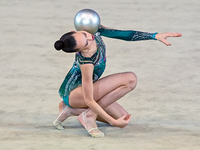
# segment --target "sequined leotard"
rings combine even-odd
[[[72,67],[66,76],[59,90],[60,95],[63,99],[69,95],[72,90],[76,88],[80,85],[82,84],[82,77],[80,67],[80,65],[90,63],[94,65],[93,78],[93,82],[97,81],[100,78],[104,71],[106,66],[106,48],[104,43],[101,37],[101,35],[106,37],[124,40],[129,41],[133,41],[146,40],[155,39],[155,35],[158,33],[150,33],[137,31],[127,30],[123,30],[107,29],[99,26],[99,30],[95,33],[94,37],[97,44],[97,50],[95,54],[91,57],[84,57],[81,53],[81,52],[76,53],[75,58],[75,60]]]

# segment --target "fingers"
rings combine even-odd
[[[121,117],[119,118],[124,120],[126,120],[124,121],[130,120],[131,114],[127,114],[129,115],[124,115]]]
[[[123,117],[124,126],[123,124],[122,128],[123,128],[127,125],[128,125],[129,122],[131,117],[131,114],[128,115],[124,116]]]
[[[171,46],[171,44],[167,42],[167,38],[170,37],[180,37],[183,35],[181,33],[177,33],[165,32],[167,33],[162,33],[157,36],[158,40],[162,42],[167,46]]]
[[[167,46],[171,46],[172,45],[165,40],[161,41]]]
[[[119,126],[117,127],[123,128],[129,123],[131,115],[129,114],[130,115],[125,115],[121,117],[118,119],[117,118],[118,122],[115,126]]]
[[[129,121],[131,117],[131,114],[127,115],[124,119],[124,120]]]
[[[183,35],[180,33],[168,33],[168,37],[181,37]]]

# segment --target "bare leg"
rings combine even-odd
[[[114,118],[116,119],[124,115],[128,114],[128,112],[121,106],[116,102],[114,102],[135,88],[137,82],[136,81],[136,77],[134,73],[128,72],[126,73],[121,73],[108,76],[101,79],[94,83],[94,98],[105,111]],[[58,116],[56,124],[62,125],[61,124],[61,122],[71,116],[76,116],[80,114],[87,109],[83,108],[80,107],[86,107],[82,95],[82,90],[81,87],[78,88],[71,92],[70,96],[70,103],[73,107],[73,103],[71,104],[72,101],[76,103],[76,100],[78,100],[78,106],[74,106],[76,108],[70,108],[68,106],[66,110],[66,105],[62,101],[59,105],[59,116]],[[108,123],[107,122],[99,116],[98,117],[90,110],[88,110],[84,117],[86,118],[88,127],[84,125],[85,128],[97,128],[95,120],[97,120]],[[64,128],[59,126],[57,127],[54,123],[54,127],[55,125],[57,129],[62,129]],[[82,119],[81,117],[81,121],[83,122]],[[79,116],[79,120],[80,122],[80,118]],[[98,90],[101,89],[103,90]]]
[[[117,119],[123,116],[124,115],[128,115],[128,113],[121,105],[116,102],[115,102],[111,104],[104,109],[109,115],[116,119]],[[102,118],[99,116],[97,116],[97,120],[103,122],[107,123],[107,121],[106,121]]]
[[[119,106],[116,102],[117,100],[135,88],[137,82],[136,80],[136,76],[134,73],[128,72],[126,73],[121,73],[108,76],[103,78],[99,80],[94,83],[94,100],[96,100],[101,107],[109,114],[115,118],[121,117],[124,113],[128,114],[127,113],[122,107],[118,107],[118,111],[115,111],[114,107]],[[82,89],[83,88],[79,87],[72,91],[69,98],[69,102],[72,107],[86,107],[86,105],[83,98]],[[79,115],[79,120],[87,130],[91,127],[96,128],[97,126],[95,121],[97,116],[91,109],[88,109],[84,116],[85,120],[91,120],[87,122],[83,122],[83,115]]]
[[[125,95],[129,92],[134,89],[137,83],[137,79],[135,74],[130,72],[125,72],[127,73],[120,73],[107,76],[95,82],[93,87],[94,89],[94,94],[93,96],[95,101],[97,101],[101,107],[105,108]],[[69,98],[69,103],[72,107],[77,108],[84,108],[88,106],[85,103],[83,98],[82,87],[78,87],[71,92]]]
[[[62,100],[59,104],[59,112],[58,116],[54,122],[53,121],[53,125],[59,130],[63,130],[64,129],[62,125],[60,124],[69,117],[74,116],[78,116],[83,112],[87,110],[87,108],[71,108],[66,105]],[[116,119],[124,115],[128,114],[126,110],[116,102],[114,102],[114,103],[110,105],[106,108],[105,109],[106,112],[114,118]],[[105,123],[109,123],[101,117],[99,116],[97,116],[97,120]]]

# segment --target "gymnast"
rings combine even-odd
[[[183,36],[179,33],[173,33],[169,32],[163,33],[150,33],[138,31],[128,30],[120,30],[108,28],[102,25],[100,25],[97,32],[93,35],[88,32],[84,31],[72,31],[65,34],[57,41],[53,44],[56,50],[61,50],[67,53],[75,53],[75,60],[72,67],[66,76],[59,90],[59,94],[63,100],[59,104],[59,113],[57,119],[52,123],[58,130],[64,129],[61,123],[69,117],[72,116],[78,116],[78,120],[92,137],[103,137],[106,135],[99,130],[97,126],[96,121],[100,121],[118,127],[123,128],[129,123],[131,116],[117,101],[122,97],[131,91],[136,87],[137,81],[137,77],[135,73],[131,72],[125,72],[114,74],[109,75],[105,77],[100,78],[104,71],[106,66],[106,48],[101,36],[128,41],[151,40],[157,40],[163,43],[168,46],[172,45],[166,41],[167,37],[179,37]]]

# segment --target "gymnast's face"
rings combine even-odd
[[[73,34],[73,35],[76,41],[76,45],[77,44],[75,48],[78,49],[79,49],[79,51],[85,50],[90,48],[90,47],[94,40],[94,35],[91,34],[85,31],[78,31]]]

